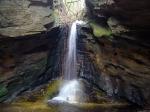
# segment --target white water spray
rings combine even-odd
[[[82,90],[80,83],[76,80],[71,80],[73,81],[66,82],[60,90],[60,92],[57,97],[54,97],[53,100],[54,100],[57,101],[55,100],[59,101],[72,103],[76,103],[80,100],[79,97],[82,92],[81,90]]]
[[[77,80],[77,69],[76,65],[77,66],[76,47],[77,31],[77,24],[84,24],[84,22],[82,21],[76,21],[72,24],[69,37],[68,42],[68,51],[66,57],[65,69],[64,74],[65,72],[64,76],[64,80],[67,80],[67,83],[64,84],[60,90],[59,95],[55,97],[51,100],[55,101],[59,101],[72,103],[76,103],[80,101],[81,99],[82,94],[83,90],[82,85],[81,86],[80,81]]]

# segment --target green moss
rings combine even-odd
[[[100,91],[96,90],[98,91],[95,91],[96,96],[99,97],[105,96],[105,93],[104,92],[99,90]]]
[[[45,103],[41,102],[33,102],[35,103],[31,102],[20,102],[22,103],[18,102],[20,103],[14,103],[8,106],[6,107],[8,108],[4,107],[0,107],[2,108],[2,112],[58,112],[57,107],[47,106]]]
[[[30,103],[35,102],[40,102],[47,101],[47,100],[52,98],[56,96],[57,95],[59,91],[60,85],[63,81],[58,79],[59,80],[54,80],[49,83],[50,84],[44,85],[40,88],[32,91],[32,92],[27,95],[24,95],[20,97],[16,100],[17,103],[30,102],[28,103],[32,102]]]
[[[107,36],[111,36],[112,33],[111,30],[101,26],[94,22],[91,22],[90,25],[92,27],[93,31],[95,37]]]
[[[46,96],[49,100],[50,99],[56,95],[58,93],[60,85],[62,82],[62,80],[56,80],[52,82],[48,85],[46,94],[45,98]]]
[[[0,86],[0,97],[1,97],[7,94],[8,92],[7,88],[5,86],[1,85]]]

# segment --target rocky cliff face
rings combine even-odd
[[[96,84],[100,88],[106,92],[110,96],[120,98],[124,98],[133,103],[140,105],[149,105],[150,93],[149,81],[150,79],[150,57],[149,35],[150,21],[149,14],[150,8],[148,7],[150,3],[148,0],[144,0],[142,1],[138,0],[134,1],[128,0],[86,0],[87,8],[88,15],[90,19],[91,30],[86,28],[82,28],[80,36],[83,40],[82,44],[83,46],[82,51],[86,51],[86,59],[90,60],[91,64],[85,64],[83,67],[91,69],[94,71],[89,73],[89,72],[84,71],[80,76],[88,80],[92,79],[92,83]]]
[[[54,17],[52,7],[53,9],[53,0],[10,0],[1,0],[0,3],[0,34],[6,36],[14,37],[24,35],[35,34],[38,32],[46,31],[47,29],[51,28],[54,22]]]
[[[78,34],[80,37],[78,40],[78,50],[79,76],[87,80],[104,91],[110,96],[117,98],[126,99],[131,102],[142,106],[149,105],[150,93],[150,81],[150,44],[149,38],[150,21],[149,14],[150,10],[149,5],[150,4],[149,0],[109,0],[86,0],[87,10],[89,19],[89,27],[85,26],[78,29]],[[53,28],[54,19],[52,7],[53,7],[52,0],[1,0],[0,3],[0,71],[0,102],[9,102],[22,92],[34,88],[34,87],[44,83],[62,73],[61,66],[63,65],[63,61],[64,43],[65,39],[59,37],[60,29],[58,28]],[[62,37],[66,37],[64,31],[61,36]]]
[[[61,69],[60,65],[55,63],[61,63],[60,57],[57,56],[60,55],[61,57],[61,49],[57,46],[61,46],[62,43],[58,42],[60,41],[60,36],[58,36],[59,32],[59,28],[56,28],[46,33],[41,33],[20,37],[9,38],[5,38],[0,40],[0,92],[0,102],[9,102],[15,99],[17,95],[18,95],[27,90],[31,90],[36,87],[42,84],[46,83],[51,79],[55,78],[57,76],[61,73]]]
[[[26,90],[30,90],[37,86],[47,82],[51,79],[57,76],[61,73],[61,66],[57,63],[61,63],[61,59],[57,56],[61,56],[61,49],[58,47],[62,47],[63,41],[60,42],[60,28],[53,25],[54,21],[53,12],[53,1],[51,0],[1,0],[0,3],[0,102],[8,102],[12,101],[15,97]]]
[[[150,9],[149,6],[150,2],[147,0],[140,1],[140,0],[133,1],[129,0],[86,0],[87,7],[88,11],[88,15],[100,23],[102,22],[102,20],[107,24],[108,24],[111,29],[113,33],[117,34],[118,33],[123,33],[127,35],[126,37],[137,41],[143,42],[148,44],[150,41],[148,37],[149,33],[150,23],[150,18],[149,13]],[[144,40],[147,39],[146,41]]]

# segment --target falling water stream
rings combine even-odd
[[[60,92],[59,92],[58,96],[54,97],[52,100],[63,102],[75,103],[79,102],[80,98],[81,98],[82,94],[83,87],[80,82],[77,78],[77,53],[76,55],[77,51],[76,47],[77,33],[77,24],[84,24],[84,22],[82,21],[78,21],[78,20],[74,22],[73,23],[70,30],[70,34],[68,40],[68,50],[66,56],[65,66],[64,71],[65,69],[64,74],[64,80],[66,80],[66,83],[60,88]]]
[[[76,76],[77,70],[76,65],[77,65],[76,50],[76,44],[77,34],[77,30],[76,25],[77,27],[77,21],[76,21],[72,24],[71,28],[70,33],[68,40],[68,42],[67,47],[68,45],[68,51],[66,57],[65,67],[64,76],[65,80],[68,80],[75,79],[77,75]]]

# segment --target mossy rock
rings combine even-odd
[[[55,80],[50,83],[47,87],[47,88],[46,92],[47,90],[46,95],[45,97],[47,97],[49,99],[53,98],[59,91],[59,89],[62,82],[63,84],[63,81],[59,79],[60,80]]]
[[[90,21],[90,25],[93,30],[93,33],[95,37],[109,36],[107,37],[111,36],[112,33],[110,29],[103,27],[99,25],[97,24],[99,23],[91,22]]]
[[[41,87],[37,88],[33,89],[35,90],[29,91],[28,91],[24,93],[15,100],[15,102],[19,103],[30,102],[40,102],[47,101],[47,100],[52,98],[56,96],[58,94],[60,87],[60,85],[63,81],[59,79],[58,80],[54,80],[49,83],[50,84],[42,85]]]
[[[0,98],[6,95],[8,92],[7,88],[3,85],[0,85]]]

